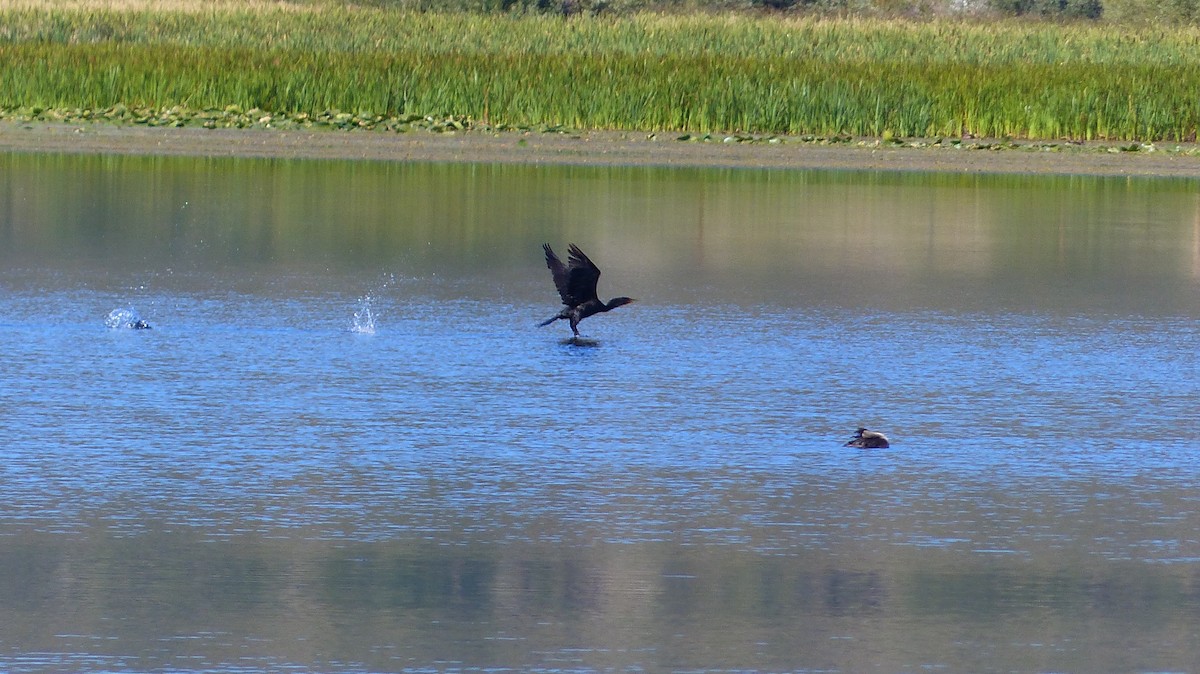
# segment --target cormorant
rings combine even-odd
[[[888,438],[882,433],[859,427],[851,440],[843,445],[848,447],[865,448],[889,448],[889,443]]]
[[[544,326],[560,319],[569,320],[574,336],[579,337],[578,323],[585,318],[600,312],[606,312],[635,300],[627,297],[617,297],[610,300],[607,304],[600,301],[597,295],[597,283],[601,272],[591,260],[574,244],[569,245],[569,264],[564,265],[548,244],[543,244],[547,266],[552,274],[555,285],[565,306],[558,314],[538,325]]]

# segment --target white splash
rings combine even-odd
[[[371,309],[372,297],[368,295],[359,299],[359,306],[358,310],[354,312],[350,328],[351,332],[359,334],[375,334],[376,329],[374,316]]]
[[[139,319],[136,311],[130,308],[119,308],[111,311],[105,319],[105,326],[111,329],[131,328]]]

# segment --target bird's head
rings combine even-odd
[[[605,309],[608,310],[634,302],[635,298],[623,297],[615,297],[608,302]]]

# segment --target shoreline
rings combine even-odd
[[[613,131],[557,132],[472,130],[451,132],[416,130],[403,133],[360,130],[170,128],[92,123],[83,124],[0,120],[0,152],[139,155],[287,159],[501,163],[543,165],[899,171],[971,174],[1009,174],[1200,178],[1200,145],[1173,145],[1168,149],[1127,150],[1131,144],[1093,142],[1085,144],[967,140],[955,145],[908,141],[901,145],[870,139],[828,144],[795,138],[763,139],[719,138],[703,141],[677,139],[681,134]]]

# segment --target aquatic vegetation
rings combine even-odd
[[[1195,138],[1200,122],[1200,29],[1123,29],[1091,24],[924,22],[783,17],[638,15],[611,18],[420,13],[317,3],[301,5],[186,4],[174,9],[112,9],[87,5],[0,9],[0,111],[11,116],[111,120],[126,123],[210,126],[313,126],[454,131],[464,128],[590,128],[707,133],[933,137],[964,136],[1182,141]]]

